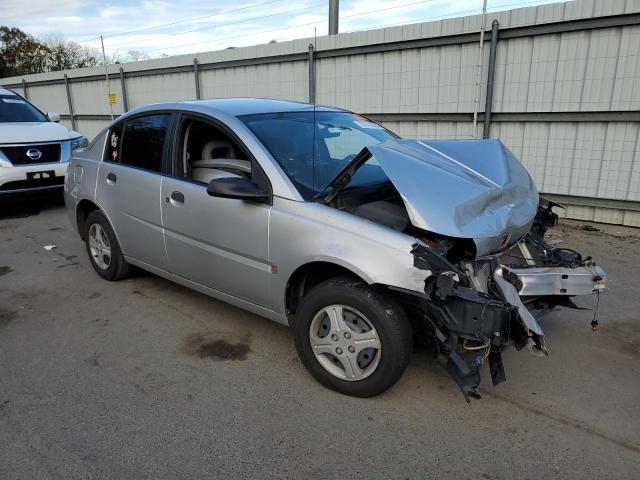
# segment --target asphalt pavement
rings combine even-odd
[[[48,198],[25,207],[0,205],[0,479],[40,479],[367,478],[507,479],[516,478],[640,478],[640,230],[592,224],[598,231],[585,230],[580,222],[565,222],[553,231],[553,240],[595,257],[608,273],[610,290],[599,299],[599,331],[591,332],[592,311],[562,309],[543,319],[550,355],[544,359],[510,349],[504,357],[507,382],[494,388],[485,370],[481,399],[467,405],[454,383],[426,352],[418,351],[400,382],[384,395],[369,399],[350,398],[327,390],[313,380],[298,360],[289,329],[144,272],[123,282],[104,282],[91,268],[83,243],[70,225],[60,199]],[[592,307],[596,298],[577,299],[579,306]]]

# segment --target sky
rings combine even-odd
[[[274,40],[278,42],[314,36],[314,28],[318,37],[328,33],[328,0],[238,0],[232,1],[204,0],[112,0],[107,2],[70,0],[0,0],[0,24],[21,29],[38,37],[52,33],[62,33],[66,38],[94,47],[100,47],[99,35],[103,35],[107,55],[125,55],[130,50],[144,52],[150,56],[186,54],[267,43]],[[349,32],[481,13],[483,0],[340,0],[340,19],[339,32]],[[488,0],[488,11],[495,11],[551,3],[562,0]]]

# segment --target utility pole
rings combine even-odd
[[[108,73],[106,56],[102,34],[100,36],[103,56],[103,60],[105,72],[106,84],[107,84],[108,102],[110,111],[111,121],[114,117],[113,112],[113,108],[111,100],[111,94],[109,78]]]
[[[475,100],[473,120],[473,128],[472,137],[477,139],[477,122],[480,98],[481,84],[482,76],[481,78],[483,59],[483,46],[487,7],[487,0],[483,0],[483,5],[482,24],[480,32],[480,36],[477,71]]]
[[[338,35],[339,11],[339,0],[329,0],[329,25],[328,27],[329,35]]]

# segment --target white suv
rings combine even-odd
[[[10,194],[25,192],[57,189],[63,187],[65,173],[73,150],[87,146],[87,138],[77,132],[69,130],[59,123],[59,115],[51,112],[46,115],[21,96],[9,90],[0,88],[0,197]]]

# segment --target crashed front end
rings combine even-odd
[[[414,267],[431,272],[425,283],[425,296],[417,296],[414,302],[418,311],[422,312],[427,334],[435,346],[438,354],[446,359],[446,369],[461,389],[468,401],[468,395],[478,396],[481,366],[488,361],[492,381],[495,386],[506,379],[501,353],[511,343],[519,350],[526,347],[534,355],[548,355],[544,333],[537,319],[559,306],[577,308],[571,298],[578,295],[598,294],[606,288],[606,273],[590,257],[584,258],[575,251],[550,245],[543,239],[546,230],[557,223],[558,216],[551,211],[554,204],[543,201],[535,218],[532,230],[514,245],[500,255],[487,256],[461,262],[455,265],[438,255],[427,243],[419,241],[413,246]]]
[[[573,296],[599,293],[605,289],[606,274],[592,259],[570,249],[553,247],[543,239],[547,230],[557,224],[558,217],[552,208],[559,206],[540,197],[528,172],[519,160],[497,139],[434,141],[394,140],[365,148],[335,178],[319,201],[397,230],[417,238],[413,247],[414,267],[427,273],[423,292],[404,291],[404,301],[419,317],[426,335],[435,346],[438,356],[446,359],[446,368],[466,395],[477,395],[480,379],[480,368],[487,360],[494,385],[506,380],[500,352],[510,343],[539,355],[548,354],[544,333],[538,321],[541,316],[558,306],[577,308],[572,301]],[[347,186],[357,170],[366,164],[380,166],[390,181],[386,187],[348,191]]]

